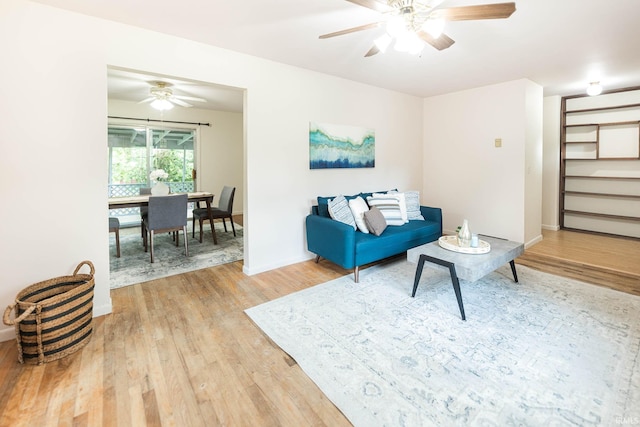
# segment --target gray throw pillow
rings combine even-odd
[[[420,208],[420,196],[418,191],[405,191],[405,197],[407,209],[407,214],[408,220],[425,220],[421,213]]]
[[[365,224],[366,222],[367,227],[371,233],[379,237],[387,227],[387,223],[384,216],[381,212],[376,206],[372,206],[368,211],[363,213]]]

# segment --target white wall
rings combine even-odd
[[[243,113],[216,111],[194,108],[181,108],[177,107],[171,110],[162,112],[149,108],[149,104],[111,100],[108,104],[108,116],[127,117],[155,120],[176,121],[203,123],[209,123],[211,126],[196,126],[167,123],[167,126],[177,128],[196,128],[199,136],[196,142],[197,162],[196,166],[197,172],[196,184],[199,191],[208,191],[215,194],[214,205],[218,202],[221,191],[224,185],[236,187],[233,210],[234,214],[243,214],[244,170]],[[148,124],[154,126],[162,126],[162,122],[152,122],[117,119],[110,119],[109,124],[118,124],[131,125],[138,123]]]
[[[0,161],[0,194],[10,208],[0,210],[0,221],[4,243],[0,259],[3,285],[0,291],[0,307],[10,304],[20,290],[34,282],[70,273],[81,260],[90,259],[96,267],[94,316],[111,312],[108,282],[109,267],[106,184],[107,180],[107,67],[113,66],[226,85],[246,89],[244,116],[245,183],[242,201],[245,214],[245,271],[251,274],[309,258],[304,241],[304,219],[315,196],[376,190],[392,187],[401,189],[420,188],[422,177],[422,99],[405,95],[184,40],[21,0],[5,0],[0,3],[0,50],[4,58],[0,73],[0,143],[3,154]],[[349,170],[308,170],[308,124],[310,120],[369,127],[376,129],[376,168]],[[13,338],[12,327],[0,328],[0,340]]]
[[[528,80],[524,80],[525,102],[525,120],[524,124],[525,140],[525,181],[524,236],[523,240],[528,247],[542,240],[542,191],[543,155],[543,91],[542,87]]]
[[[561,98],[560,96],[550,96],[544,98],[544,132],[543,143],[544,147],[543,151],[544,155],[543,162],[543,187],[542,210],[542,229],[559,230],[559,186],[560,166]]]
[[[527,215],[525,209],[534,204],[540,192],[532,191],[541,169],[541,148],[539,152],[539,159],[532,158],[532,153],[538,156],[537,144],[541,147],[542,116],[542,90],[529,80],[518,80],[424,99],[424,158],[423,199],[432,205],[443,208],[444,230],[451,233],[468,218],[471,231],[527,243],[536,239],[529,230],[537,227],[539,237],[540,223],[526,227],[526,219],[533,220],[540,214]],[[502,148],[496,148],[494,142],[498,138],[502,140]]]

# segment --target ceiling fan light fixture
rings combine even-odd
[[[445,20],[442,18],[434,18],[432,19],[428,19],[424,22],[422,26],[422,30],[423,30],[429,34],[435,39],[437,39],[443,33],[445,25]]]
[[[390,37],[397,38],[401,37],[408,32],[405,20],[400,16],[393,16],[388,19],[386,29]]]
[[[424,44],[417,34],[412,32],[407,32],[401,36],[396,38],[396,42],[394,46],[394,49],[400,52],[404,52],[413,55],[419,55],[422,51],[424,47]]]
[[[587,94],[590,96],[596,96],[602,93],[602,87],[599,82],[590,82],[587,88]]]
[[[152,101],[150,105],[151,107],[160,111],[171,110],[174,106],[171,102],[166,99],[157,99],[153,101]]]
[[[374,43],[379,50],[380,52],[384,53],[392,41],[392,39],[389,35],[385,33],[374,41]]]

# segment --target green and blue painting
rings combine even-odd
[[[375,130],[360,127],[310,122],[309,127],[310,169],[343,168],[375,168]]]

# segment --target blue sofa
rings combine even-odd
[[[412,220],[401,226],[388,226],[380,236],[361,232],[348,225],[333,219],[325,212],[321,206],[315,205],[306,219],[307,249],[316,255],[316,263],[322,257],[346,269],[354,269],[354,282],[358,282],[359,267],[369,263],[377,261],[405,252],[411,248],[437,240],[442,234],[442,213],[440,208],[420,206],[420,211],[425,220]]]

